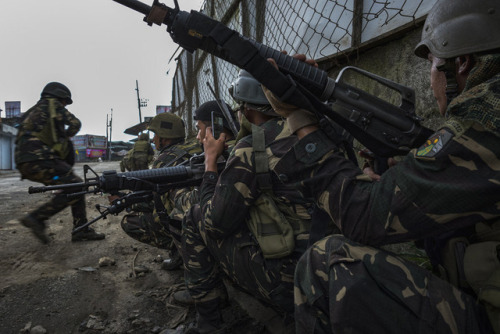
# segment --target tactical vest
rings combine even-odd
[[[43,128],[40,132],[32,132],[32,134],[46,145],[50,147],[61,159],[65,160],[70,152],[69,151],[68,139],[59,137],[55,125],[55,120],[57,116],[56,109],[56,98],[47,98],[49,104],[48,111],[49,115],[47,124]]]
[[[148,141],[144,140],[140,140],[135,143],[134,148],[133,147],[134,152],[140,152],[147,153],[149,149],[150,145]]]
[[[293,251],[295,247],[295,235],[307,232],[309,231],[311,222],[303,219],[289,206],[282,203],[275,196],[272,190],[271,176],[269,170],[269,160],[266,151],[264,130],[256,125],[252,125],[252,143],[254,154],[254,161],[257,181],[261,194],[250,208],[249,212],[249,216],[246,221],[247,225],[259,244],[264,257],[269,259],[280,258],[290,255]]]

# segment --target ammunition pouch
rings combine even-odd
[[[252,125],[252,144],[254,152],[254,160],[257,182],[261,191],[260,195],[249,210],[249,216],[246,221],[248,227],[256,239],[262,251],[264,258],[269,259],[281,258],[289,255],[295,250],[295,235],[309,230],[310,226],[310,220],[303,219],[288,206],[282,204],[276,199],[272,190],[272,186],[271,177],[269,171],[269,161],[266,153],[264,132],[262,128]]]
[[[273,198],[268,193],[262,193],[250,210],[250,216],[247,220],[247,225],[252,233],[255,237],[260,247],[265,258],[272,259],[284,257],[291,254],[295,247],[295,242],[294,231],[291,225],[283,214],[278,208]]]

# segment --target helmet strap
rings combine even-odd
[[[453,99],[459,95],[458,86],[458,82],[456,76],[456,68],[455,59],[451,58],[447,58],[444,64],[437,66],[437,70],[444,72],[446,79],[446,89],[447,105],[449,105]]]

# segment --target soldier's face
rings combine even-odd
[[[202,121],[198,120],[196,126],[198,130],[197,136],[196,137],[201,146],[203,141],[203,140],[205,137],[206,132],[207,124]]]
[[[435,57],[432,53],[428,53],[428,58],[431,64],[430,81],[432,91],[438,105],[439,111],[441,115],[445,115],[447,107],[446,88],[446,77],[444,72],[438,70],[437,67],[444,64],[445,60],[441,58]]]
[[[160,151],[161,149],[161,141],[159,136],[155,133],[153,138],[152,141],[154,143],[156,150]]]

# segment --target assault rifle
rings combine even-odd
[[[152,201],[153,197],[153,193],[150,191],[135,191],[124,195],[112,201],[110,206],[103,206],[99,204],[96,204],[96,208],[100,215],[84,224],[77,227],[72,230],[72,234],[74,234],[96,222],[101,219],[106,219],[109,214],[116,215],[120,213],[124,210],[128,210],[130,208],[135,204]],[[104,210],[100,209],[104,207]]]
[[[113,0],[147,16],[143,19],[151,26],[153,23],[158,25],[165,24],[174,42],[190,52],[200,49],[229,62],[247,71],[282,100],[315,113],[321,120],[325,120],[325,115],[346,130],[360,142],[378,156],[385,157],[407,154],[410,149],[421,145],[434,132],[420,124],[421,120],[415,113],[415,97],[414,90],[358,68],[347,66],[341,71],[336,80],[329,78],[326,72],[243,36],[219,22],[197,11],[186,12],[179,9],[178,2],[174,0],[175,7],[171,8],[155,0],[151,7],[137,0]],[[402,104],[396,105],[347,83],[344,79],[347,72],[355,72],[395,92],[400,98]],[[278,72],[266,59],[272,57],[280,68]]]
[[[180,165],[174,167],[170,167],[124,172],[119,173],[114,170],[108,171],[104,171],[100,177],[89,165],[84,165],[84,182],[47,186],[30,186],[28,191],[30,194],[39,193],[55,190],[66,190],[64,189],[76,190],[67,196],[77,196],[89,193],[95,194],[104,192],[113,194],[121,190],[126,190],[139,191],[144,190],[153,191],[161,194],[173,188],[186,187],[200,184],[205,168],[203,163],[192,163],[188,166]],[[94,176],[86,176],[91,172]]]
[[[28,190],[29,194],[40,193],[56,190],[66,190],[68,197],[74,197],[89,193],[109,193],[113,195],[119,195],[120,197],[112,201],[111,205],[101,210],[101,205],[97,204],[96,209],[100,212],[99,216],[73,230],[73,234],[101,219],[105,219],[110,214],[117,214],[137,203],[147,202],[153,199],[154,194],[162,194],[171,189],[181,188],[200,185],[205,170],[205,166],[203,162],[204,154],[194,156],[188,161],[189,165],[181,165],[169,167],[118,173],[114,170],[109,171],[105,171],[99,176],[89,165],[84,165],[84,182],[47,186],[30,186]],[[218,168],[219,172],[223,170],[225,163],[218,163]],[[121,190],[130,190],[131,192],[127,194],[120,193]]]

